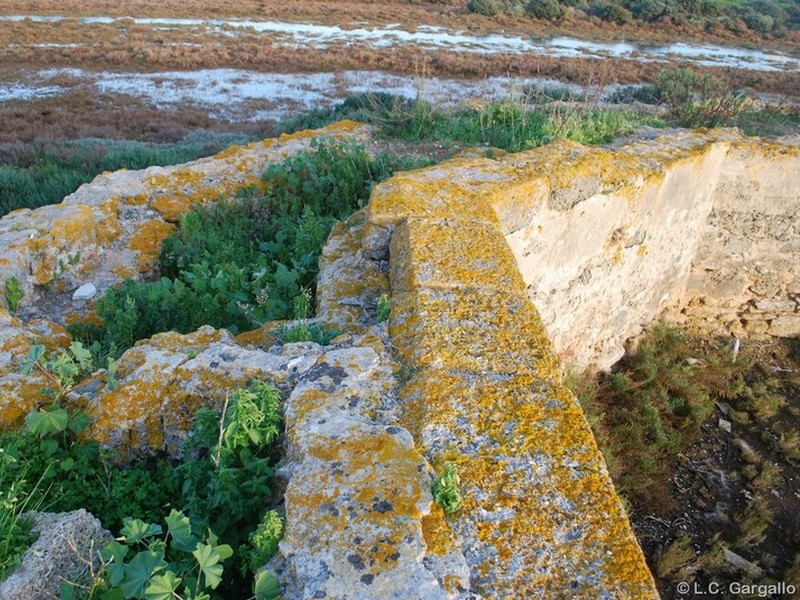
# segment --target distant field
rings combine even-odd
[[[358,2],[330,0],[311,1],[225,0],[218,2],[202,2],[198,0],[137,0],[121,3],[110,0],[100,0],[89,3],[82,0],[0,0],[0,14],[95,16],[185,17],[200,18],[229,17],[255,17],[291,21],[310,21],[320,23],[352,24],[359,23],[383,24],[398,23],[408,26],[423,24],[463,28],[472,31],[489,31],[522,32],[536,36],[569,35],[598,39],[633,39],[663,42],[677,39],[767,45],[785,48],[800,48],[796,2],[765,0],[709,0],[705,2],[662,0],[548,0],[568,8],[559,19],[529,9],[530,0],[477,0],[478,4],[491,1],[498,10],[495,15],[477,14],[475,0],[369,0]],[[769,31],[725,26],[722,14],[714,14],[711,7],[724,7],[733,5],[749,5],[776,15],[778,11],[785,11],[779,20],[787,25],[780,30]],[[604,13],[599,7],[611,5],[631,7],[627,17],[618,20]],[[645,19],[649,14],[639,12],[638,5],[649,2],[664,6],[663,15],[653,14],[651,22]],[[696,13],[686,12],[682,8],[696,6]],[[671,3],[682,10],[671,10]]]

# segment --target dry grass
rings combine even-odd
[[[466,0],[365,0],[361,1],[339,0],[285,0],[278,2],[267,0],[222,0],[212,3],[195,0],[132,0],[122,3],[111,0],[98,0],[88,3],[83,0],[0,0],[0,14],[30,14],[88,16],[93,15],[121,16],[218,18],[227,17],[275,19],[336,24],[363,22],[378,24],[401,23],[410,28],[421,23],[479,31],[499,30],[539,37],[579,33],[584,37],[596,39],[639,40],[651,42],[670,43],[678,39],[688,40],[745,43],[761,48],[771,45],[785,48],[800,46],[800,32],[789,32],[779,41],[760,39],[751,32],[738,35],[722,28],[702,30],[687,24],[680,26],[670,23],[661,22],[646,27],[634,24],[620,26],[592,17],[570,13],[564,21],[557,25],[525,15],[500,14],[490,18],[465,11]]]
[[[0,103],[0,160],[6,147],[21,143],[30,143],[36,140],[58,140],[96,137],[142,141],[158,143],[172,143],[180,141],[190,132],[201,129],[225,132],[239,132],[255,137],[267,137],[273,133],[267,123],[225,123],[210,118],[205,110],[187,108],[171,111],[159,110],[137,99],[124,96],[95,96],[84,90],[76,90],[54,97],[41,99]]]
[[[275,46],[270,37],[239,29],[233,38],[200,28],[181,27],[161,30],[124,21],[111,24],[83,24],[74,19],[56,23],[0,22],[0,66],[67,67],[143,71],[227,67],[276,72],[333,71],[364,68],[411,75],[424,69],[428,75],[479,78],[495,75],[540,76],[589,86],[600,77],[611,83],[655,82],[664,64],[625,60],[537,57],[512,54],[485,55],[404,47],[402,53],[392,48],[371,48],[365,45],[333,45],[324,50]],[[120,6],[107,1],[92,3],[91,9],[78,0],[10,2],[0,1],[0,13],[137,15],[183,17],[244,17],[337,23],[368,21],[375,25],[392,22],[443,25],[481,31],[488,25],[480,16],[462,14],[456,6],[426,3],[380,2],[364,3],[291,1],[279,4],[252,1],[213,3],[140,0]],[[567,23],[562,29],[543,28],[523,17],[507,23],[501,19],[487,22],[493,28],[518,33],[524,37],[574,33],[599,38],[616,36],[608,22],[596,27],[591,22]],[[736,88],[752,84],[763,92],[798,95],[798,73],[760,73],[754,78],[738,70],[706,69]],[[661,29],[650,31],[638,30],[638,38],[654,43],[691,38],[690,31],[665,31]],[[794,44],[792,38],[781,41],[786,49]],[[45,47],[40,44],[62,45]]]
[[[695,557],[695,552],[692,546],[692,538],[689,536],[681,536],[674,540],[661,556],[657,559],[656,568],[657,576],[663,578],[668,577],[676,573],[692,561]]]

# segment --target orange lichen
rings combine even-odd
[[[291,134],[282,134],[278,139],[278,143],[282,144],[292,140],[301,140],[319,137],[325,134],[342,134],[353,133],[359,128],[364,126],[361,123],[349,120],[343,120],[328,126],[321,130],[304,130]]]
[[[425,542],[428,553],[439,556],[443,556],[451,552],[458,550],[458,542],[456,537],[446,519],[443,511],[441,507],[435,504],[433,504],[430,513],[422,518],[421,522],[423,538]]]
[[[424,448],[425,431],[449,432],[450,445],[437,445],[429,460],[440,468],[446,463],[457,464],[465,497],[458,518],[469,520],[488,558],[475,568],[477,589],[490,596],[522,596],[562,584],[570,569],[591,566],[615,588],[639,597],[655,597],[653,583],[577,401],[560,383],[560,368],[536,310],[527,299],[527,293],[500,227],[510,231],[527,223],[512,211],[522,201],[522,214],[544,201],[567,205],[582,198],[568,196],[572,189],[590,195],[640,184],[641,176],[661,177],[659,168],[634,155],[585,148],[570,141],[493,163],[485,161],[459,162],[394,177],[373,191],[367,227],[394,227],[390,256],[393,299],[390,332],[403,360],[420,371],[401,392],[402,422]],[[566,526],[582,532],[580,546],[567,542],[562,533]],[[424,521],[431,551],[442,551],[430,521]],[[528,568],[511,575],[510,560],[530,557]],[[512,511],[503,519],[486,519],[482,515],[502,509]],[[471,165],[480,184],[470,185],[464,165]],[[709,144],[697,143],[695,151],[704,152]],[[621,258],[622,243],[615,243],[616,254]],[[532,473],[519,468],[527,463]],[[504,195],[510,188],[513,200]]]
[[[238,344],[244,346],[253,346],[266,349],[275,344],[278,340],[276,333],[281,327],[285,325],[288,321],[271,321],[256,329],[238,334],[235,338]]]
[[[166,221],[173,222],[178,222],[183,214],[190,210],[193,204],[192,198],[186,195],[179,193],[163,193],[156,196],[150,203],[151,208],[159,212]]]
[[[152,268],[158,259],[163,241],[175,230],[175,226],[171,224],[156,220],[151,220],[146,222],[131,236],[129,244],[129,249],[139,253],[137,263],[140,271],[146,271]]]

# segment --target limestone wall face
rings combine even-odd
[[[644,328],[668,310],[673,320],[687,321],[714,334],[793,336],[800,334],[800,315],[796,309],[800,285],[798,214],[800,210],[800,161],[796,147],[775,145],[744,139],[730,132],[676,134],[610,151],[563,143],[501,160],[498,170],[512,166],[519,173],[512,185],[496,191],[493,202],[532,299],[562,361],[577,367],[609,368],[623,355],[626,341],[639,335]]]
[[[732,146],[725,159],[725,166],[714,191],[713,208],[703,228],[684,297],[671,317],[689,321],[713,332],[730,332],[741,337],[792,336],[800,334],[800,192],[800,162],[796,146],[767,146],[740,141]]]
[[[505,232],[527,286],[530,298],[539,309],[548,332],[562,360],[582,367],[593,361],[602,368],[612,366],[624,353],[624,342],[654,320],[662,307],[683,296],[700,234],[712,206],[713,185],[722,168],[729,144],[702,139],[674,138],[668,145],[642,144],[615,152],[564,145],[556,150],[556,156],[567,155],[560,177],[574,177],[578,184],[565,191],[577,194],[567,202],[558,197],[566,192],[552,183],[539,152],[513,160],[522,178],[531,175],[540,180],[549,192],[530,213],[525,222]],[[502,204],[498,213],[502,221],[506,212],[514,213],[514,204]],[[664,152],[674,146],[686,154],[675,158]]]

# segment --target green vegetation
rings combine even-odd
[[[276,335],[279,340],[284,343],[289,343],[306,342],[310,341],[324,346],[330,344],[332,340],[342,333],[339,329],[330,328],[318,323],[310,323],[303,320],[295,324],[283,326],[276,330]]]
[[[0,147],[3,166],[0,166],[0,217],[18,208],[33,208],[58,202],[102,172],[120,169],[140,169],[155,165],[161,166],[181,163],[218,152],[233,143],[246,142],[247,138],[241,135],[195,135],[175,144],[155,144],[94,138],[56,142],[40,142]]]
[[[9,311],[14,312],[19,310],[23,296],[23,292],[19,280],[15,277],[10,277],[5,280],[4,286],[6,303]]]
[[[699,127],[715,127],[727,123],[742,112],[746,106],[747,98],[744,94],[733,91],[728,85],[718,78],[708,75],[701,76],[695,72],[688,69],[674,69],[676,70],[662,72],[658,83],[659,95],[663,102],[669,107],[671,120],[680,126],[692,128]]]
[[[622,360],[609,375],[578,377],[572,374],[566,381],[580,399],[619,492],[627,498],[636,530],[653,531],[651,523],[661,523],[667,539],[646,535],[639,537],[664,590],[682,581],[717,582],[721,585],[744,578],[755,585],[797,578],[796,562],[790,565],[799,537],[787,532],[796,516],[796,504],[784,500],[794,496],[790,483],[800,459],[800,437],[796,430],[800,373],[794,367],[796,340],[787,340],[786,346],[748,344],[735,358],[730,345],[691,337],[662,322],[647,333],[634,353]],[[734,570],[726,552],[734,551],[754,566],[745,572]],[[689,520],[678,529],[668,523],[675,517]]]
[[[29,523],[19,516],[33,506],[58,513],[84,507],[112,531],[122,529],[122,536],[103,551],[103,567],[87,581],[70,582],[63,590],[64,598],[226,598],[243,596],[249,577],[272,556],[282,533],[282,526],[268,509],[275,501],[271,487],[275,454],[274,444],[282,429],[279,391],[270,384],[255,382],[247,389],[233,391],[220,412],[204,409],[197,412],[182,462],[175,463],[162,459],[136,459],[127,468],[114,463],[112,456],[82,435],[90,421],[84,413],[62,407],[71,393],[96,380],[97,365],[89,351],[76,341],[68,350],[48,354],[42,346],[32,346],[22,369],[24,373],[38,372],[48,383],[42,394],[42,405],[28,413],[22,431],[2,433],[0,442],[0,576],[11,571],[30,542]],[[259,598],[270,598],[276,582],[259,575]],[[109,359],[105,377],[113,390],[115,364]],[[233,567],[221,583],[222,561],[230,558]],[[167,536],[160,539],[162,521],[168,524]]]
[[[250,571],[254,573],[264,566],[277,552],[279,543],[283,536],[285,517],[275,510],[268,510],[258,525],[248,538],[249,547],[244,554]]]
[[[223,418],[215,411],[201,409],[195,416],[192,435],[185,448],[185,453],[194,459],[183,462],[175,471],[183,482],[182,495],[188,515],[200,529],[210,528],[235,547],[242,544],[261,519],[266,499],[271,496],[270,484],[273,473],[273,444],[281,430],[282,420],[279,412],[280,398],[278,391],[271,384],[255,383],[248,389],[235,391],[230,397]]]
[[[23,516],[26,511],[37,508],[38,504],[35,499],[35,493],[41,482],[37,480],[31,489],[27,478],[28,472],[24,469],[13,468],[17,460],[0,445],[0,582],[18,566],[22,556],[29,546],[38,536],[30,530],[33,524],[32,520]]]
[[[617,487],[636,506],[657,506],[667,497],[668,471],[671,459],[686,448],[697,436],[700,425],[714,411],[714,399],[739,395],[744,387],[742,376],[746,361],[733,362],[729,353],[720,349],[695,346],[677,329],[662,323],[654,327],[641,342],[635,354],[622,360],[610,375],[599,379],[570,377],[567,382],[581,401]]]
[[[391,304],[389,298],[387,294],[382,294],[378,299],[376,309],[376,319],[379,324],[386,321],[389,319],[391,310]]]
[[[310,315],[321,249],[333,225],[365,204],[374,182],[384,179],[395,170],[418,165],[386,155],[372,161],[363,147],[354,143],[319,139],[313,141],[311,150],[297,154],[269,167],[263,176],[268,188],[266,195],[247,188],[234,201],[222,200],[209,206],[197,207],[183,217],[178,231],[163,243],[161,259],[163,277],[157,282],[137,282],[129,280],[119,287],[110,290],[98,301],[97,310],[107,325],[105,342],[123,351],[138,340],[162,331],[190,332],[205,324],[235,332],[251,329],[269,321],[290,318],[304,318]],[[326,337],[324,327],[300,324],[288,341]]]
[[[454,514],[460,510],[463,499],[460,489],[460,479],[455,465],[449,464],[445,466],[441,475],[436,478],[431,485],[434,502],[440,506],[446,514]]]
[[[639,24],[658,26],[671,25],[683,26],[688,25],[700,30],[707,30],[720,27],[739,34],[749,31],[781,37],[790,29],[797,29],[800,22],[800,7],[794,2],[774,0],[505,0],[499,3],[492,0],[470,0],[466,5],[466,11],[485,16],[492,17],[503,11],[518,17],[523,11],[538,19],[559,23],[568,13],[571,19],[584,19],[596,17],[610,23],[623,25],[635,20]]]
[[[527,90],[525,98],[494,103],[465,105],[453,110],[440,109],[421,99],[413,101],[385,94],[358,96],[334,108],[315,112],[304,119],[288,123],[285,128],[289,131],[311,125],[321,126],[343,118],[355,118],[377,125],[381,133],[388,137],[417,142],[436,142],[451,147],[485,145],[513,152],[537,147],[558,139],[568,139],[587,144],[606,143],[643,125],[661,126],[663,122],[653,116],[630,110],[609,110],[554,104],[553,100],[572,100],[577,98],[567,90],[548,88]]]
[[[230,545],[218,543],[218,537],[207,531],[203,536],[186,515],[173,509],[165,519],[169,529],[162,539],[163,528],[159,525],[129,518],[125,520],[119,538],[104,548],[101,554],[102,566],[89,582],[67,582],[61,586],[61,599],[66,600],[77,598],[111,598],[145,600],[195,599],[211,599],[210,593],[218,588],[222,580],[224,568],[222,563],[234,554]]]

